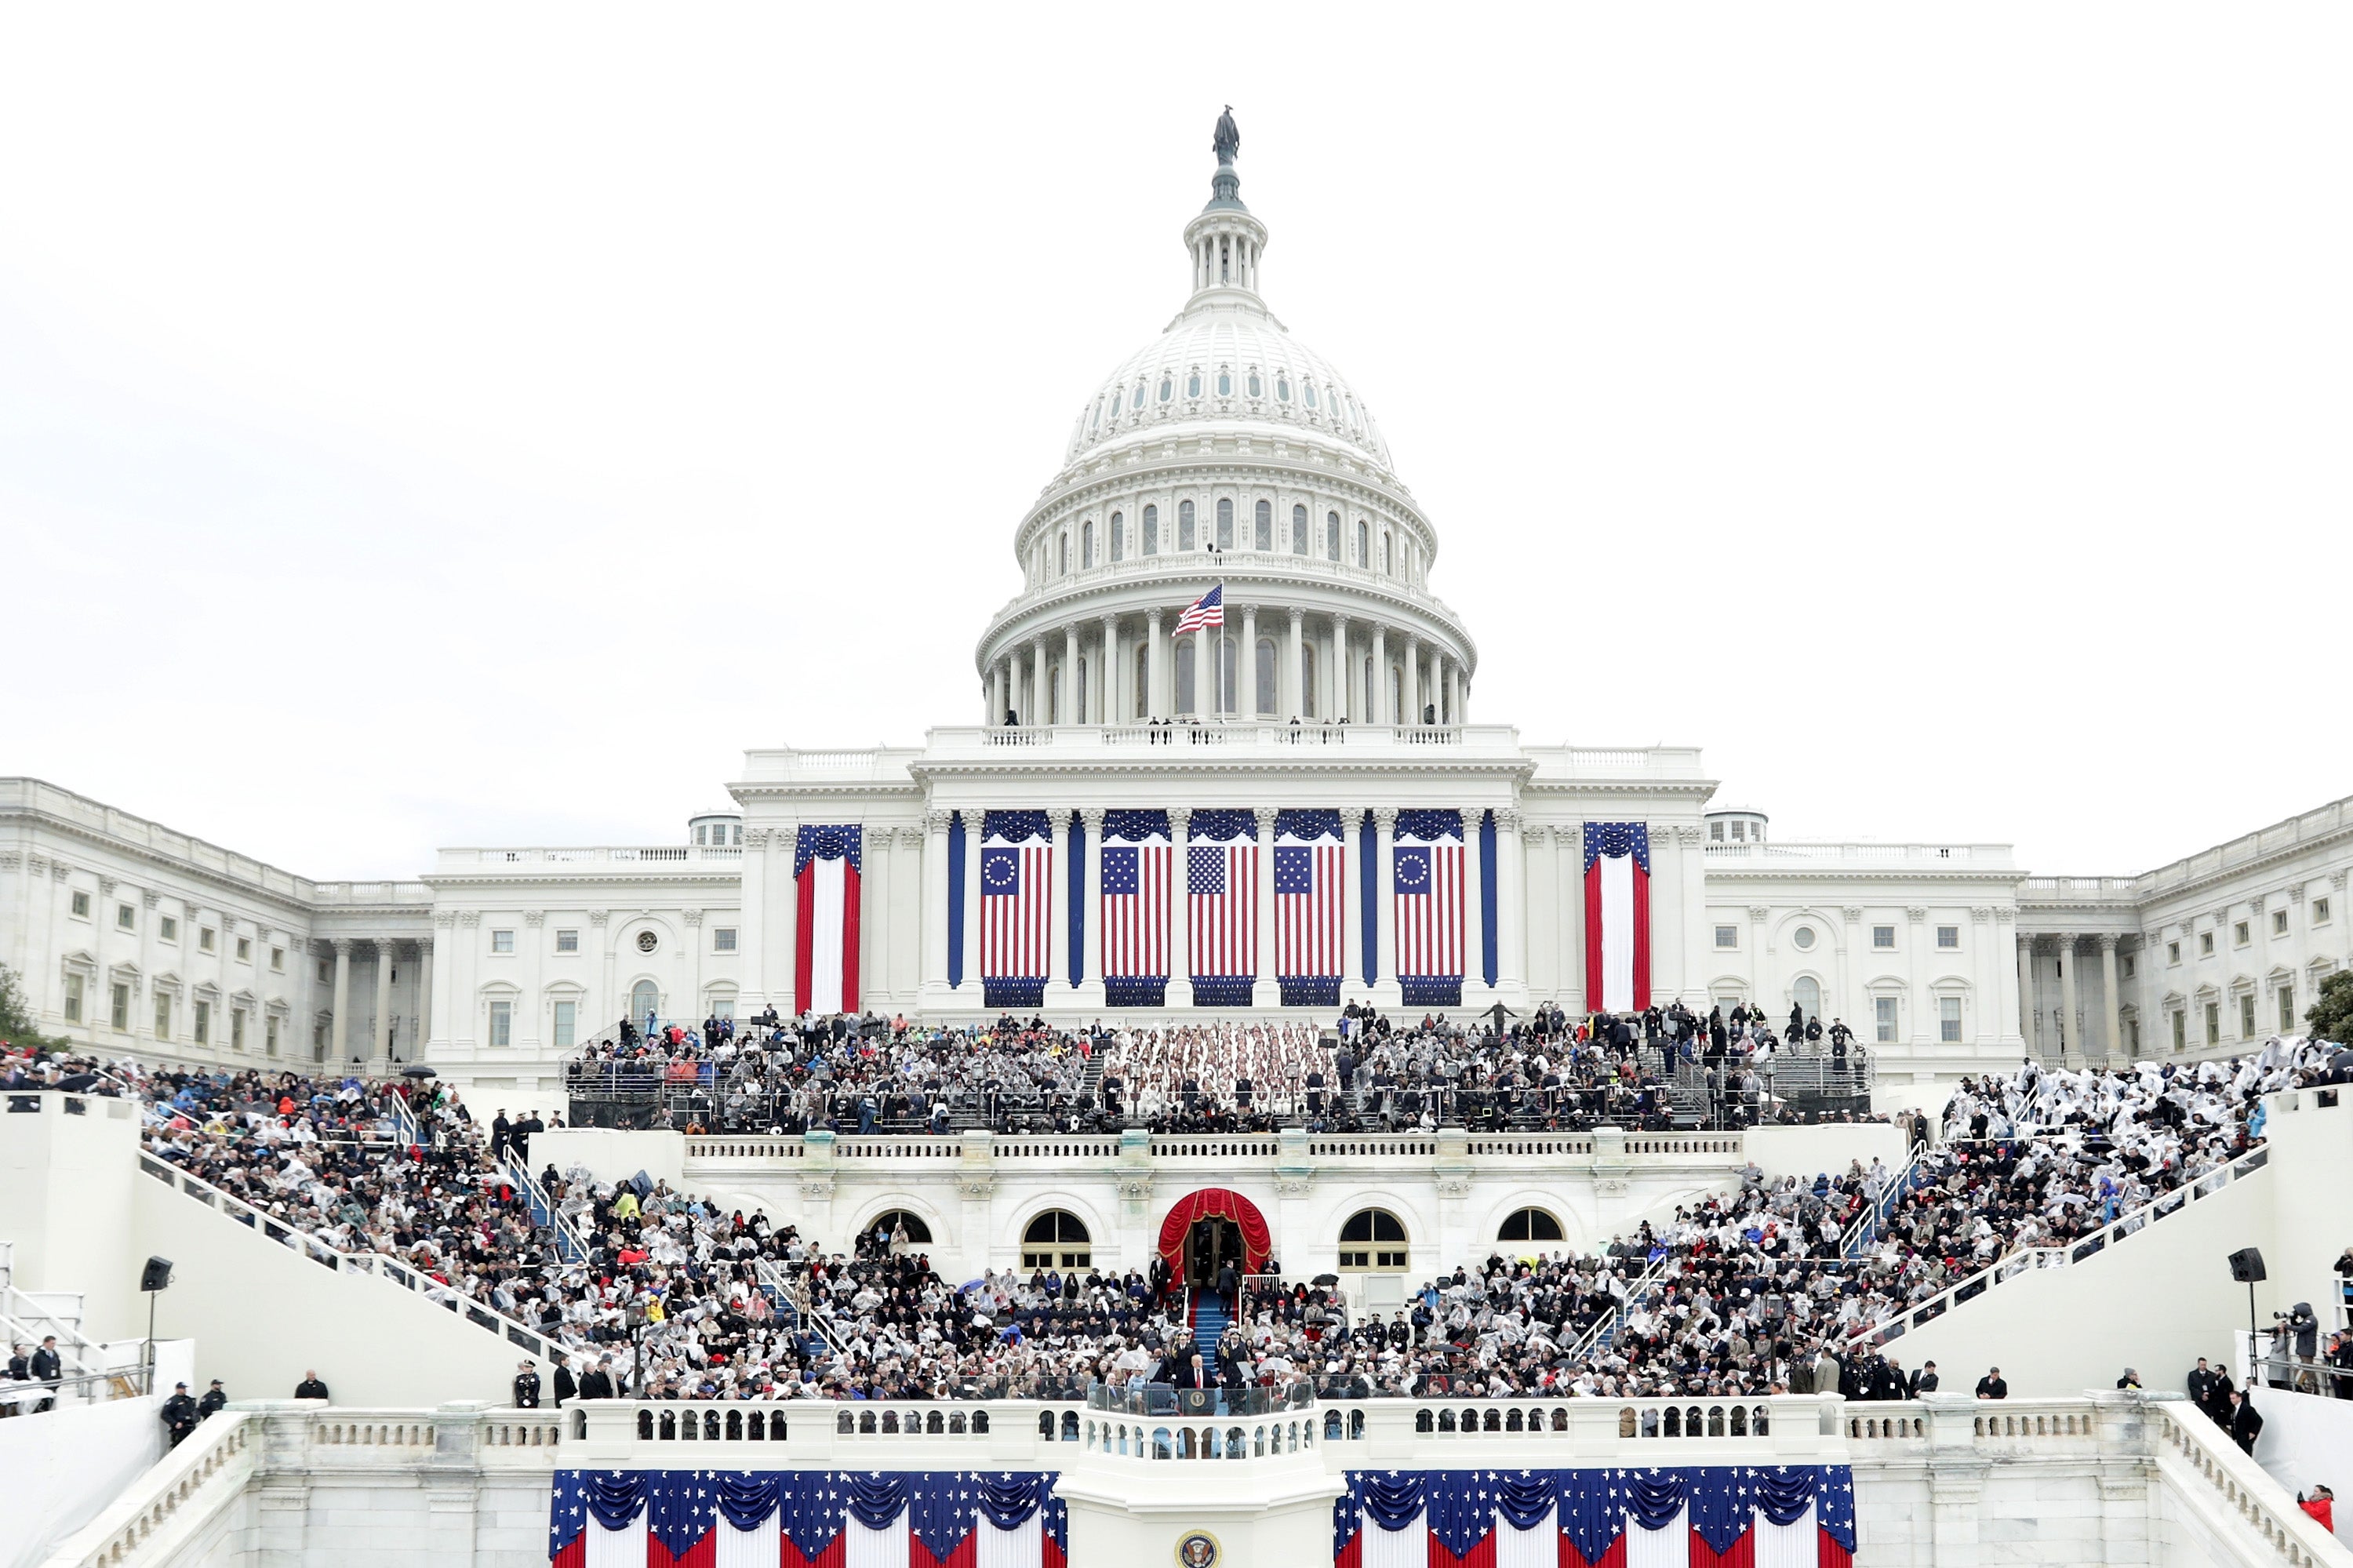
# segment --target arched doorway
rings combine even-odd
[[[1187,1195],[1171,1208],[1161,1227],[1158,1249],[1177,1281],[1201,1287],[1214,1287],[1220,1270],[1229,1263],[1240,1277],[1262,1273],[1271,1254],[1271,1234],[1260,1211],[1248,1198],[1226,1189],[1204,1189]]]

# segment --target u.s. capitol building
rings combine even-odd
[[[1375,415],[1336,367],[1290,334],[1267,303],[1269,226],[1244,204],[1228,145],[1205,207],[1182,228],[1187,290],[1176,315],[1078,408],[1057,468],[1012,534],[1020,588],[980,629],[969,716],[903,748],[748,750],[728,809],[693,818],[684,844],[447,849],[417,880],[318,884],[33,779],[0,780],[0,948],[42,1028],[106,1048],[206,1062],[428,1061],[460,1084],[552,1096],[564,1056],[617,1019],[849,1010],[960,1020],[1011,1010],[1068,1022],[1252,1013],[1327,1017],[1345,1001],[1419,1013],[1748,1002],[1844,1020],[1876,1057],[1883,1098],[2033,1052],[2056,1059],[2228,1052],[2287,1026],[2349,948],[2343,909],[2353,818],[2341,801],[2138,876],[2030,878],[2002,843],[1774,842],[1764,812],[1719,809],[1699,750],[1528,744],[1511,725],[1473,716],[1480,654],[1467,625],[1436,593],[1439,532],[1397,471]]]

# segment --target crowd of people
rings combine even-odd
[[[1744,1394],[1837,1391],[1852,1399],[1906,1398],[1922,1390],[1875,1332],[1909,1308],[2022,1249],[2061,1246],[2236,1158],[2262,1136],[2263,1094],[2317,1076],[2326,1047],[2276,1043],[2235,1062],[2065,1072],[2036,1065],[1967,1081],[1946,1107],[1943,1137],[1900,1173],[1875,1162],[1808,1181],[1749,1170],[1735,1189],[1684,1206],[1589,1255],[1506,1248],[1425,1282],[1392,1314],[1351,1313],[1337,1289],[1263,1279],[1218,1282],[1232,1321],[1213,1339],[1193,1328],[1204,1292],[1181,1289],[1165,1269],[994,1272],[955,1283],[900,1232],[865,1234],[842,1251],[640,1176],[619,1183],[551,1165],[524,1183],[502,1154],[528,1162],[535,1115],[484,1126],[447,1086],[36,1059],[0,1063],[0,1078],[135,1096],[146,1104],[148,1152],[268,1212],[311,1244],[397,1259],[446,1307],[482,1306],[537,1330],[559,1349],[556,1401],[641,1391],[657,1399],[933,1399],[1214,1389],[1219,1401],[1287,1396]],[[845,1032],[773,1056],[814,1085],[869,1067],[895,1080],[889,1093],[931,1096],[930,1072],[959,1093],[1017,1067],[1036,1086],[1073,1082],[1100,1053],[1099,1084],[1170,1118],[1257,1115],[1261,1073],[1311,1116],[1366,1078],[1376,1111],[1431,1082],[1514,1079],[1619,1047],[1540,1029],[1490,1061],[1471,1034],[1353,1017],[1336,1039],[1271,1026],[1067,1040],[1013,1028],[976,1042],[930,1031]],[[712,1064],[772,1054],[747,1035],[731,1057],[723,1033]]]

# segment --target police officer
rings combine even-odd
[[[520,1370],[512,1381],[512,1405],[519,1409],[534,1409],[539,1406],[541,1394],[541,1379],[533,1362],[527,1359],[520,1363]]]
[[[207,1393],[197,1401],[196,1408],[198,1420],[206,1419],[225,1407],[227,1402],[221,1379],[213,1379],[210,1383]]]
[[[193,1431],[200,1419],[196,1403],[188,1393],[186,1383],[182,1382],[175,1384],[175,1393],[162,1407],[160,1417],[166,1425],[171,1446],[175,1446]]]

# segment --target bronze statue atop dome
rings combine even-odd
[[[1216,124],[1213,135],[1213,150],[1221,164],[1231,164],[1239,150],[1240,143],[1239,130],[1231,113],[1231,107],[1229,103]]]

